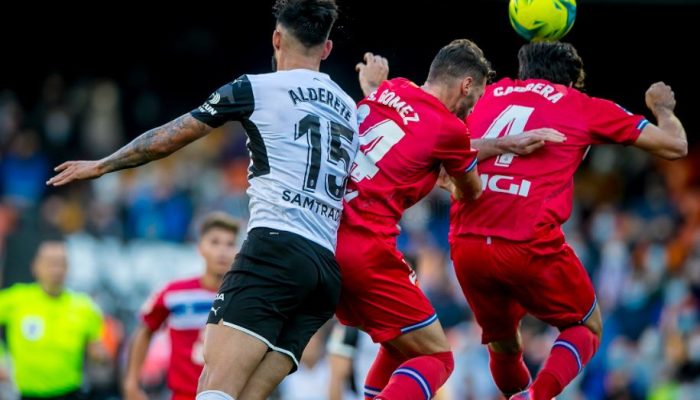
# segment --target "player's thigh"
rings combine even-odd
[[[317,269],[310,257],[306,239],[294,234],[259,227],[250,231],[247,239],[236,258],[231,271],[226,275],[212,307],[208,320],[208,324],[222,324],[227,327],[241,331],[258,339],[271,348],[275,346],[277,338],[285,322],[317,287],[318,283]]]
[[[232,396],[237,397],[261,361],[268,350],[268,346],[257,338],[245,332],[225,326],[222,320],[220,324],[208,324],[205,331],[204,342],[204,358],[206,366],[206,373],[201,376],[199,391],[212,390],[217,390],[225,392]]]
[[[508,283],[503,277],[508,275],[506,270],[514,262],[519,261],[505,258],[503,254],[505,243],[489,240],[485,237],[477,236],[451,238],[451,254],[455,270],[460,286],[476,320],[482,329],[482,342],[485,344],[498,341],[507,341],[517,336],[519,323],[525,312],[510,289]]]
[[[338,239],[344,238],[346,242],[339,242],[338,261],[341,267],[343,282],[340,304],[337,311],[337,315],[341,322],[347,325],[356,326],[366,331],[375,342],[386,342],[406,333],[428,326],[437,320],[434,309],[417,284],[415,272],[404,260],[402,256],[391,244],[367,234],[355,236],[346,234]]]
[[[403,334],[387,343],[400,351],[405,355],[409,357],[416,357],[421,355],[425,355],[450,351],[450,344],[438,319],[428,326]]]
[[[291,373],[297,370],[303,352],[312,337],[333,315],[333,310],[322,307],[316,307],[321,304],[312,304],[308,303],[302,310],[287,321],[282,330],[278,339],[278,347],[272,350],[288,357],[292,361],[288,364],[291,368],[286,372]]]
[[[246,384],[241,394],[237,399],[240,400],[265,400],[271,395],[279,384],[287,375],[292,368],[293,362],[287,355],[273,351],[268,351],[264,358]]]
[[[539,319],[555,327],[562,328],[577,324],[584,324],[595,313],[597,302],[593,285],[586,270],[570,246],[564,245],[562,249],[552,254],[533,256],[527,268],[528,281],[518,285],[514,285],[513,290],[518,293],[518,299],[528,312]]]
[[[292,371],[296,370],[304,350],[312,336],[332,317],[336,310],[340,295],[341,285],[341,278],[339,268],[333,253],[317,251],[313,256],[311,260],[316,267],[317,277],[317,285],[298,306],[294,313],[289,315],[281,330],[274,350],[289,357],[293,361]]]

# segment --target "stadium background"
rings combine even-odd
[[[210,3],[154,9],[128,7],[118,3],[81,5],[45,5],[40,15],[22,9],[18,23],[0,27],[4,39],[0,84],[0,267],[2,287],[32,278],[28,268],[37,245],[43,239],[66,235],[70,247],[70,287],[91,293],[109,317],[115,353],[136,324],[136,312],[149,292],[169,279],[197,273],[201,264],[192,245],[197,218],[209,210],[222,209],[244,220],[247,216],[245,136],[238,125],[229,125],[171,157],[148,166],[59,189],[44,187],[52,166],[67,159],[102,157],[143,131],[196,107],[217,87],[243,73],[262,73],[270,70],[271,1],[252,1],[223,7]],[[668,164],[622,146],[594,149],[577,175],[576,209],[565,231],[594,279],[605,317],[605,337],[600,351],[579,383],[564,398],[612,399],[673,398],[672,392],[700,399],[700,161],[696,63],[691,61],[698,36],[694,23],[700,11],[700,2],[688,0],[580,0],[576,24],[567,39],[577,47],[586,65],[588,93],[615,100],[633,112],[649,114],[644,106],[643,93],[652,82],[662,79],[674,88],[678,102],[677,114],[685,124],[691,145],[689,158]],[[508,25],[506,1],[340,1],[343,13],[333,36],[335,49],[322,68],[359,100],[360,93],[353,67],[368,50],[388,57],[392,76],[405,76],[421,83],[436,49],[455,38],[468,37],[479,43],[501,77],[517,73],[516,51],[523,42]],[[457,353],[457,369],[449,384],[451,398],[493,399],[496,393],[489,377],[485,352],[478,346],[478,333],[450,273],[446,242],[448,207],[446,197],[437,191],[405,216],[400,244],[418,267],[423,286],[437,307]],[[533,367],[542,360],[556,334],[532,320],[525,323],[526,359]],[[89,385],[109,389],[119,369],[91,369]],[[149,376],[157,387],[160,364],[155,356]]]

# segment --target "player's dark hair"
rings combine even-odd
[[[277,0],[273,9],[277,22],[286,28],[306,47],[313,47],[322,44],[327,40],[333,25],[338,17],[338,8],[335,0]]]
[[[543,79],[558,84],[567,85],[572,85],[579,89],[583,88],[585,75],[583,67],[583,61],[574,47],[571,43],[557,42],[532,42],[521,47],[518,54],[519,64],[519,78],[523,80],[528,79]]]
[[[240,229],[240,225],[238,221],[224,212],[213,212],[205,216],[200,226],[200,237],[204,236],[205,234],[214,229],[220,229],[228,231],[236,235],[238,235]]]
[[[485,78],[490,79],[495,75],[490,63],[485,57],[483,51],[473,42],[467,39],[457,39],[441,49],[432,61],[428,77],[429,82],[448,79],[460,79],[466,76],[471,76],[477,80],[481,80]]]

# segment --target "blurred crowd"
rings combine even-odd
[[[54,166],[68,159],[102,157],[145,130],[167,120],[162,99],[150,92],[129,95],[128,107],[119,85],[109,80],[66,82],[60,75],[48,76],[34,104],[22,104],[12,92],[0,92],[0,287],[32,280],[30,263],[40,242],[62,238],[68,241],[69,286],[90,294],[106,315],[108,349],[113,353],[113,369],[91,369],[86,386],[101,394],[97,398],[118,398],[119,373],[129,335],[137,321],[138,310],[148,294],[169,279],[196,274],[202,266],[192,245],[199,217],[212,210],[223,210],[245,222],[247,215],[247,167],[246,136],[239,124],[227,124],[204,139],[166,159],[144,167],[61,188],[49,188],[44,185]],[[700,185],[700,154],[692,148],[688,159],[664,163],[631,148],[601,147],[590,152],[576,179],[576,205],[570,222],[565,226],[566,235],[595,282],[605,321],[602,347],[576,384],[563,395],[562,399],[700,399]],[[480,335],[454,277],[448,255],[449,199],[444,192],[436,191],[406,213],[399,245],[418,270],[421,286],[434,304],[455,350],[456,371],[442,392],[443,399],[496,399],[500,397],[489,375],[487,351],[480,345]],[[528,319],[524,323],[525,360],[535,373],[557,334],[537,321]],[[144,378],[154,394],[162,392],[168,346],[164,338],[155,341]],[[316,346],[309,369],[325,358],[323,346]],[[299,398],[283,392],[282,398]]]

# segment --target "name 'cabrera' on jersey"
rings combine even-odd
[[[193,117],[213,127],[218,127],[228,121],[240,121],[248,136],[247,145],[251,159],[249,174],[250,219],[248,229],[264,227],[296,233],[334,251],[348,172],[358,147],[357,118],[354,101],[326,74],[310,70],[298,69],[258,75],[244,75],[214,92],[203,105],[191,112]]]

